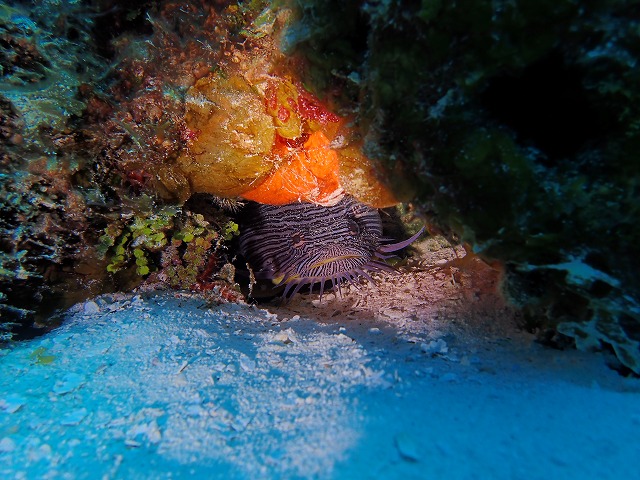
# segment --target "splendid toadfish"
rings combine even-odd
[[[335,205],[327,207],[308,203],[295,203],[284,205],[250,204],[245,212],[240,239],[240,250],[249,263],[257,279],[271,279],[276,286],[284,285],[284,298],[295,295],[304,285],[310,285],[311,292],[317,283],[322,296],[326,284],[338,285],[345,280],[355,285],[361,277],[375,284],[369,273],[379,271],[396,271],[384,262],[393,255],[392,253],[408,246],[422,234],[424,228],[407,240],[396,243],[386,243],[388,239],[383,238],[382,221],[378,210],[358,202],[347,196]]]

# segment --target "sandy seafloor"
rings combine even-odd
[[[498,273],[477,260],[455,259],[454,249],[427,247],[397,275],[378,275],[378,286],[344,287],[342,296],[298,295],[286,306],[213,305],[194,295],[166,292],[105,296],[72,307],[63,326],[47,335],[0,350],[0,479],[24,478],[159,479],[167,478],[284,479],[615,479],[640,478],[640,379],[623,377],[609,367],[610,354],[551,349],[536,342],[533,335],[523,330],[518,315],[495,294]]]

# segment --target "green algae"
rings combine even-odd
[[[237,224],[229,220],[219,226],[206,220],[202,214],[185,211],[177,207],[167,206],[155,212],[141,212],[129,220],[116,220],[105,228],[101,236],[97,252],[109,261],[105,269],[111,274],[134,275],[147,278],[154,273],[154,280],[176,289],[195,289],[201,276],[203,284],[212,280],[205,277],[215,272],[205,272],[210,258],[215,258],[216,252],[226,243],[239,233]]]

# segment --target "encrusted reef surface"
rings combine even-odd
[[[297,1],[298,19],[283,38],[283,46],[288,52],[303,51],[315,67],[308,78],[328,85],[340,78],[357,100],[366,153],[393,170],[415,174],[416,201],[436,225],[450,231],[483,257],[502,260],[506,268],[504,292],[528,314],[532,327],[550,326],[575,339],[579,346],[590,347],[602,341],[611,346],[625,365],[640,372],[640,298],[639,263],[640,164],[636,158],[640,140],[640,89],[638,79],[640,12],[637,2],[621,0],[604,1],[412,1]]]
[[[346,1],[143,2],[48,0],[33,5],[20,2],[0,5],[0,199],[3,211],[0,226],[0,310],[4,327],[14,331],[49,316],[45,306],[66,306],[84,297],[142,285],[201,291],[220,301],[237,301],[242,296],[235,281],[233,239],[239,232],[230,212],[237,207],[236,195],[266,203],[292,201],[281,194],[285,186],[293,197],[329,206],[346,193],[380,208],[409,199],[428,224],[488,260],[497,260],[504,265],[503,291],[525,314],[528,325],[559,346],[572,338],[580,347],[611,346],[625,368],[640,374],[639,200],[640,92],[637,63],[640,55],[640,9],[633,0],[561,1],[422,0]]]
[[[91,243],[91,232],[87,229],[90,193],[79,191],[84,154],[80,154],[82,136],[74,127],[74,121],[85,111],[86,103],[82,94],[83,86],[96,82],[101,71],[99,58],[92,53],[94,46],[92,34],[93,20],[87,9],[77,2],[56,2],[49,0],[26,6],[16,2],[0,2],[0,207],[2,211],[0,222],[0,338],[10,335],[4,329],[33,319],[38,304],[47,296],[47,302],[52,302],[61,293],[53,286],[58,275],[69,275],[71,266],[84,254]],[[64,15],[58,9],[65,4]]]
[[[144,281],[160,285],[219,293],[226,301],[237,298],[232,271],[223,254],[223,244],[237,234],[237,227],[210,198],[192,198],[186,203],[173,200],[164,185],[177,182],[168,166],[177,156],[189,136],[184,124],[184,95],[198,78],[234,62],[237,45],[251,46],[250,32],[240,33],[262,9],[264,1],[247,5],[216,2],[143,2],[48,0],[34,4],[24,2],[0,3],[0,198],[3,213],[0,223],[0,323],[6,339],[34,324],[47,325],[53,309],[66,307],[89,296],[116,290],[129,290]]]

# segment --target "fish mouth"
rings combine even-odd
[[[315,269],[330,263],[337,262],[350,259],[357,259],[362,258],[362,255],[352,254],[344,254],[346,255],[341,255],[323,259],[309,265],[309,270]]]
[[[290,274],[280,273],[272,278],[273,284],[277,286],[286,283],[311,282],[309,283],[319,282],[325,279],[330,279],[334,277],[334,275],[310,275],[303,273],[296,273]],[[329,264],[347,260],[360,259],[364,257],[359,254],[344,254],[321,259],[305,267],[305,272],[310,272],[323,266]]]

